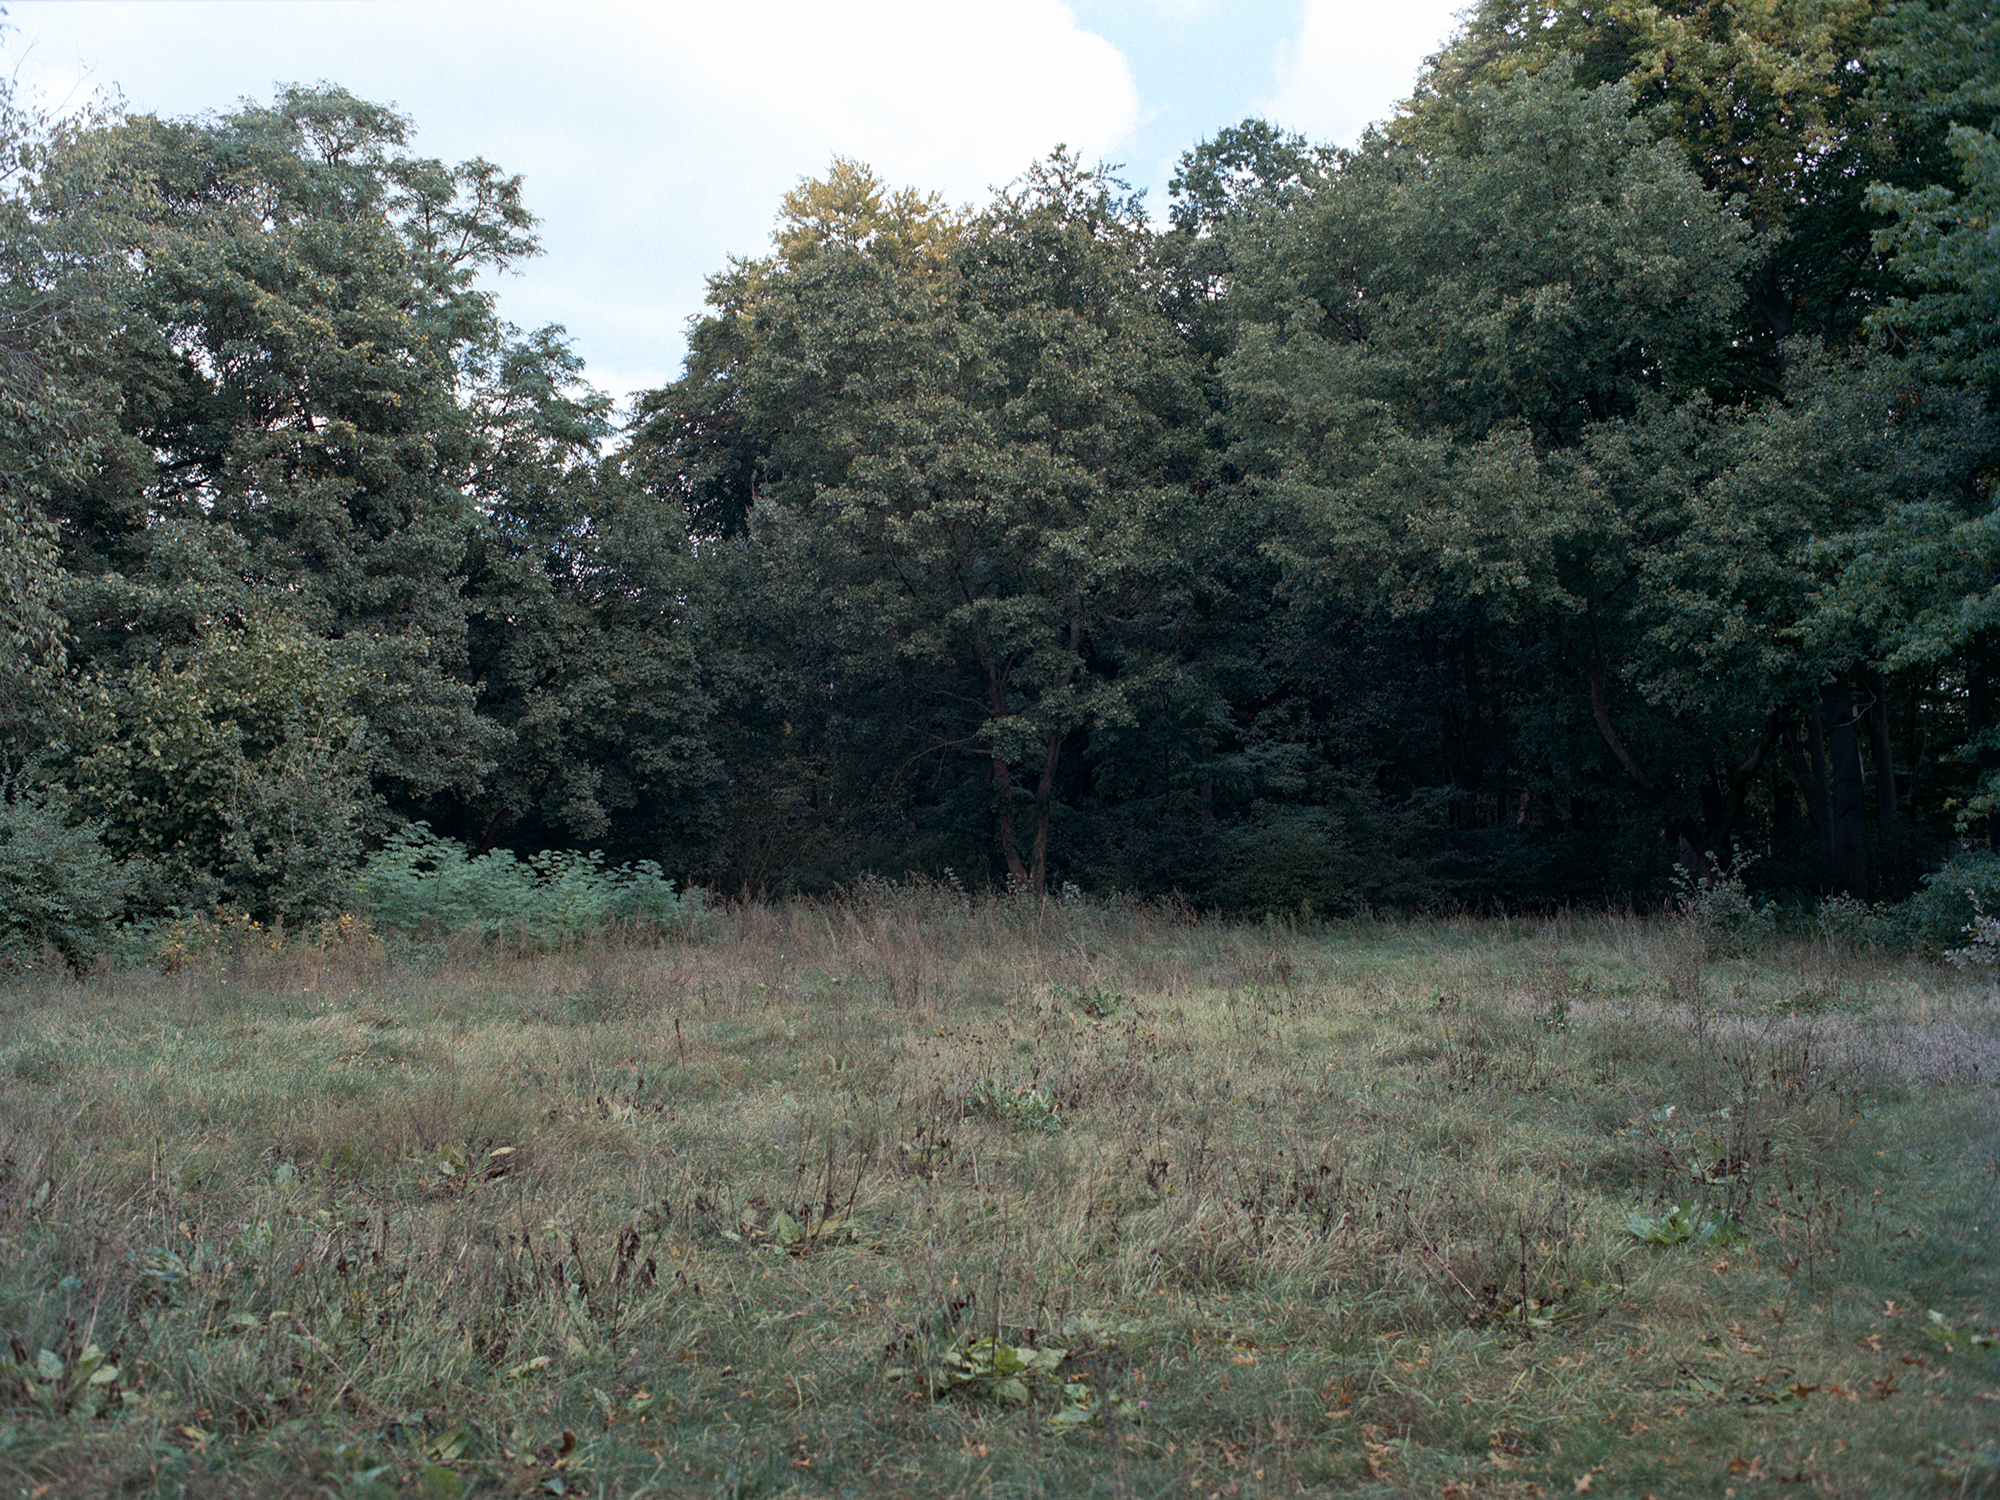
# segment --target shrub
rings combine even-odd
[[[296,921],[341,909],[360,848],[360,828],[372,801],[367,787],[365,721],[352,705],[358,678],[330,643],[285,620],[252,618],[238,628],[215,626],[187,648],[79,683],[68,757],[61,774],[71,801],[100,825],[104,842],[116,854],[145,856],[156,866],[158,890],[143,895],[158,915],[225,902],[262,920]]]
[[[1770,939],[1775,930],[1775,914],[1768,903],[1759,903],[1746,886],[1743,875],[1753,859],[1740,857],[1731,869],[1701,881],[1683,867],[1677,867],[1674,878],[1675,906],[1684,922],[1701,928],[1711,943],[1727,953],[1743,953]]]
[[[1822,938],[1857,949],[1882,949],[1900,946],[1905,939],[1903,913],[1895,906],[1865,902],[1849,896],[1834,895],[1823,898],[1816,913],[1816,926]]]
[[[1988,911],[2000,911],[2000,858],[1983,851],[1961,852],[1936,872],[1924,877],[1921,889],[1902,904],[1901,917],[1911,942],[1921,951],[1935,955],[1960,947],[1975,916],[1974,894]]]
[[[74,969],[82,970],[103,949],[123,908],[133,875],[132,867],[117,862],[100,842],[98,825],[72,822],[65,807],[44,787],[18,782],[0,787],[0,959],[16,963],[53,946]]]
[[[598,852],[543,851],[523,861],[505,849],[474,856],[461,844],[434,834],[426,824],[415,823],[398,832],[362,866],[357,884],[376,926],[411,931],[476,931],[560,947],[615,924],[636,924],[658,930],[686,927],[702,910],[699,891],[679,892],[657,863],[648,860],[606,869]]]

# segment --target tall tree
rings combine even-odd
[[[553,330],[526,339],[500,321],[477,278],[536,249],[519,181],[480,159],[451,168],[407,151],[408,121],[337,88],[284,89],[273,104],[191,121],[108,119],[61,140],[25,209],[43,234],[90,242],[111,273],[117,332],[100,372],[115,441],[44,486],[43,512],[61,525],[67,606],[90,704],[69,756],[80,801],[111,820],[107,836],[133,845],[168,841],[186,878],[235,899],[293,910],[325,896],[294,861],[260,852],[258,826],[304,826],[325,811],[315,857],[336,873],[363,830],[390,814],[466,805],[530,715],[520,710],[521,676],[498,671],[483,704],[468,655],[468,615],[467,570],[516,546],[543,568],[575,561],[526,541],[549,494],[581,493],[602,431],[602,399],[571,394],[581,374]],[[541,598],[597,586],[574,575],[541,582]],[[184,775],[146,750],[167,741],[184,747]],[[318,688],[303,695],[288,663],[317,662]],[[569,793],[571,833],[603,821]],[[557,530],[593,524],[567,499]],[[492,572],[534,592],[513,559]],[[117,191],[74,191],[92,171]],[[497,792],[501,807],[522,803],[518,784]],[[539,741],[509,764],[549,752]]]
[[[583,385],[581,363],[551,330],[509,344],[473,404],[483,444],[472,484],[481,511],[464,568],[472,614],[468,652],[482,716],[509,734],[480,790],[438,810],[480,849],[518,835],[537,843],[589,842],[686,872],[708,864],[719,772],[710,736],[715,708],[703,646],[710,589],[695,573],[683,509],[638,486],[622,462],[598,457],[612,430],[609,398]]]
[[[699,373],[754,438],[757,508],[750,513],[757,552],[827,645],[808,654],[836,712],[864,716],[879,784],[908,786],[925,775],[933,797],[962,809],[975,788],[1007,877],[1041,890],[1063,781],[1091,727],[1130,719],[1132,695],[1165,664],[1114,643],[1151,598],[1165,561],[1157,517],[1200,466],[1200,394],[1188,355],[1162,310],[1149,259],[1153,237],[1136,202],[1116,183],[1059,154],[950,236],[949,254],[916,254],[896,225],[924,206],[845,179],[794,195],[778,237],[782,253],[715,283],[713,326],[697,331],[696,347],[731,352],[723,370]],[[870,221],[882,203],[892,208],[887,229]]]
[[[0,776],[20,771],[25,761],[46,750],[56,729],[71,637],[61,606],[68,582],[50,502],[58,489],[76,485],[98,465],[110,461],[120,445],[108,372],[120,324],[117,294],[123,277],[99,224],[59,208],[99,202],[121,191],[102,152],[90,150],[104,121],[93,112],[63,123],[20,103],[11,80],[0,77],[0,571]]]
[[[1594,0],[1483,0],[1426,73],[1395,132],[1413,140],[1446,138],[1477,127],[1472,101],[1482,86],[1553,66],[1587,84],[1626,80],[1634,107],[1656,139],[1672,144],[1710,190],[1739,203],[1760,251],[1745,271],[1745,313],[1735,341],[1717,347],[1708,379],[1719,394],[1746,384],[1774,392],[1782,382],[1785,341],[1799,335],[1845,344],[1893,281],[1870,240],[1881,219],[1865,202],[1868,185],[1904,171],[1899,137],[1871,89],[1874,24],[1888,0],[1676,0],[1664,5]]]

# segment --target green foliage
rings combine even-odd
[[[45,946],[53,946],[74,969],[83,970],[107,945],[139,872],[113,857],[101,839],[102,826],[79,821],[53,788],[11,778],[0,786],[0,964],[38,957]]]
[[[1174,200],[1170,213],[1175,229],[1186,235],[1209,234],[1237,224],[1258,211],[1268,209],[1288,195],[1300,195],[1321,183],[1336,163],[1336,154],[1327,147],[1311,145],[1303,136],[1283,132],[1266,121],[1250,118],[1222,130],[1183,155],[1168,188]]]
[[[1061,1433],[1104,1426],[1108,1418],[1130,1425],[1136,1425],[1142,1420],[1148,1403],[1115,1390],[1105,1392],[1085,1381],[1071,1379],[1063,1384],[1061,1393],[1063,1404],[1047,1418],[1050,1431]]]
[[[1776,930],[1776,914],[1768,902],[1760,902],[1746,885],[1745,876],[1754,860],[1740,858],[1728,872],[1703,879],[1681,866],[1674,875],[1675,905],[1682,921],[1698,931],[1704,939],[1727,951],[1746,951],[1769,939]]]
[[[484,511],[467,556],[468,668],[478,684],[480,716],[508,734],[479,788],[445,800],[471,834],[487,843],[504,831],[532,842],[591,841],[624,850],[667,852],[682,869],[708,863],[721,776],[712,738],[715,713],[713,648],[700,623],[718,586],[695,567],[681,510],[647,493],[619,461],[598,461],[596,447],[609,431],[608,398],[587,389],[580,395],[581,363],[548,331],[513,345],[500,360],[487,419],[494,438],[479,472]]]
[[[1829,940],[1862,951],[1880,951],[1905,947],[1908,942],[1906,914],[1895,907],[1879,903],[1869,903],[1845,896],[1828,896],[1820,902],[1814,914],[1814,923],[1820,933]]]
[[[92,217],[132,268],[128,327],[116,369],[127,441],[122,465],[52,494],[52,506],[74,531],[88,583],[75,603],[81,653],[100,673],[186,647],[213,621],[279,613],[340,647],[366,733],[367,770],[378,791],[422,795],[475,782],[498,735],[476,720],[463,666],[465,613],[457,570],[472,523],[483,389],[505,335],[475,278],[534,250],[518,183],[479,160],[451,168],[407,153],[408,121],[335,87],[283,89],[274,103],[195,121],[121,120],[82,142],[146,187],[63,212]]]
[[[1783,340],[1812,330],[1844,346],[1889,278],[1868,252],[1869,234],[1880,222],[1862,201],[1870,181],[1910,172],[1897,131],[1886,128],[1872,60],[1878,19],[1885,10],[1923,11],[1927,5],[1886,6],[1882,0],[1783,0],[1752,6],[1723,6],[1692,0],[1645,4],[1591,0],[1479,0],[1454,41],[1431,60],[1408,108],[1391,130],[1413,144],[1465,139],[1481,129],[1480,90],[1540,72],[1557,72],[1587,85],[1619,82],[1630,88],[1635,123],[1689,166],[1709,191],[1738,203],[1759,237],[1731,317],[1732,335],[1700,356],[1714,385],[1755,390],[1783,373]]]
[[[95,1418],[116,1410],[122,1402],[121,1370],[96,1343],[87,1343],[70,1360],[45,1347],[28,1360],[22,1350],[7,1366],[0,1366],[0,1380],[22,1392],[47,1415],[69,1414],[85,1418]],[[20,1341],[15,1339],[15,1349],[21,1351]]]
[[[1705,1217],[1693,1200],[1683,1200],[1663,1215],[1651,1216],[1635,1213],[1627,1215],[1626,1232],[1643,1243],[1659,1246],[1671,1246],[1690,1243],[1705,1246],[1725,1246],[1739,1241],[1745,1237],[1741,1228],[1725,1217]]]
[[[1297,806],[1274,798],[1262,799],[1247,818],[1216,840],[1214,872],[1202,893],[1226,911],[1248,915],[1288,914],[1306,909],[1332,917],[1380,908],[1415,909],[1432,903],[1438,887],[1424,866],[1428,833],[1425,802],[1395,804],[1357,778],[1329,778],[1313,805]]]
[[[1967,894],[1974,915],[1963,931],[1971,941],[1962,947],[1946,950],[1943,957],[1956,967],[1978,966],[1991,969],[2000,958],[2000,915],[1989,914],[1976,891],[1968,890]]]
[[[1035,1133],[1061,1133],[1064,1127],[1054,1100],[1046,1089],[1033,1085],[1010,1085],[998,1079],[986,1079],[968,1095],[965,1106],[968,1113],[1020,1131]]]
[[[894,817],[898,800],[928,802],[986,846],[986,861],[1011,881],[1042,892],[1072,744],[1103,728],[1133,723],[1138,699],[1179,669],[1155,638],[1163,597],[1181,566],[1172,542],[1186,515],[1180,482],[1202,470],[1196,367],[1148,287],[1150,234],[1138,205],[1117,182],[1061,155],[1037,167],[976,220],[917,255],[898,232],[832,232],[795,204],[810,255],[781,236],[781,255],[717,280],[690,374],[762,437],[750,531],[763,613],[753,621],[769,661],[773,760],[799,756],[794,734],[834,736],[874,752],[850,761],[854,804]],[[837,205],[865,185],[838,177],[802,195]]]
[[[725,1240],[774,1250],[795,1258],[854,1240],[855,1232],[850,1218],[838,1212],[815,1213],[808,1206],[796,1216],[784,1208],[773,1209],[766,1221],[750,1213],[739,1216],[735,1228],[720,1231]]]
[[[1584,90],[1555,68],[1476,90],[1476,132],[1420,149],[1373,135],[1306,203],[1242,247],[1240,283],[1234,295],[1250,323],[1227,364],[1254,442],[1270,422],[1322,477],[1400,455],[1384,448],[1385,417],[1411,436],[1447,431],[1476,443],[1518,426],[1540,444],[1571,442],[1590,421],[1625,413],[1726,325],[1747,251],[1746,227],[1690,173],[1673,147],[1654,143],[1631,116],[1632,90],[1622,82]],[[1404,464],[1449,461],[1446,449],[1410,452]]]
[[[1996,215],[2000,215],[2000,140],[1991,132],[1956,124],[1949,132],[1949,146],[1959,160],[1960,189],[1934,184],[1915,190],[1879,184],[1870,190],[1870,206],[1895,216],[1895,224],[1876,233],[1876,248],[1890,256],[1890,264],[1918,289],[1914,296],[1893,298],[1873,315],[1877,327],[1892,328],[1915,343],[1919,359],[1939,378],[1967,382],[2000,400],[2000,336],[1992,310],[2000,301],[2000,236],[1995,233]]]
[[[1087,986],[1066,986],[1058,991],[1056,998],[1093,1020],[1104,1020],[1131,1013],[1132,1002],[1127,995],[1107,991],[1103,986],[1094,984]]]
[[[2000,858],[1984,850],[1959,853],[1937,870],[1924,877],[1920,889],[1902,905],[1902,920],[1910,940],[1922,951],[1937,955],[1962,947],[1980,910],[2000,911]]]
[[[1011,1344],[996,1336],[975,1336],[941,1352],[934,1386],[938,1395],[953,1394],[981,1397],[1011,1406],[1027,1405],[1037,1393],[1061,1384],[1057,1371],[1070,1352],[1061,1348]]]
[[[71,729],[71,755],[62,777],[79,811],[98,821],[114,854],[152,859],[172,902],[204,905],[226,899],[258,917],[305,918],[339,906],[356,859],[367,802],[365,724],[355,707],[359,673],[342,662],[336,646],[284,619],[251,617],[238,628],[207,628],[189,649],[170,653],[159,662],[84,678]]]
[[[1927,1311],[1928,1326],[1925,1331],[1931,1342],[1947,1353],[1955,1353],[1962,1349],[1970,1350],[2000,1348],[2000,1332],[1990,1328],[1983,1330],[1961,1327],[1937,1309]]]
[[[63,583],[54,527],[25,509],[11,487],[0,488],[0,736],[0,752],[10,759],[45,734],[55,717],[54,706],[67,661],[68,631],[55,602]],[[0,772],[19,768],[0,763]]]
[[[632,924],[658,931],[682,930],[699,918],[700,891],[679,892],[655,862],[643,861],[606,869],[598,852],[542,851],[521,860],[505,849],[476,855],[418,822],[396,833],[362,864],[355,881],[373,922],[383,928],[444,933],[472,931],[559,948],[616,924]]]
[[[0,94],[0,769],[57,756],[76,809],[159,874],[146,903],[292,922],[338,906],[365,842],[414,816],[476,847],[600,849],[599,865],[466,880],[557,900],[552,928],[513,897],[413,918],[569,934],[615,918],[592,884],[613,860],[652,858],[684,879],[719,869],[745,893],[831,890],[865,872],[967,870],[971,887],[1172,890],[1198,906],[1261,914],[1657,897],[1676,857],[1710,880],[1734,838],[1769,844],[1773,889],[1902,892],[1956,814],[2000,795],[1992,642],[2000,637],[1990,389],[1995,26],[1974,1],[1787,0],[1754,8],[1481,0],[1397,119],[1340,152],[1249,119],[1187,153],[1164,229],[1117,178],[1060,150],[975,211],[884,182],[847,158],[784,196],[769,253],[717,274],[681,380],[643,398],[626,440],[559,330],[508,327],[482,280],[537,248],[521,182],[480,158],[452,165],[415,154],[408,119],[327,83],[201,118],[42,117]]]

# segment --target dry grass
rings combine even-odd
[[[0,995],[0,1311],[15,1357],[0,1356],[0,1483],[41,1494],[1578,1494],[1961,1494],[2000,1488],[2000,1354],[1971,1340],[2000,1317],[2000,1272],[1990,1248],[2000,1186],[2000,1001],[1965,976],[1799,941],[1730,956],[1686,928],[1622,918],[1231,928],[1141,907],[1029,907],[926,885],[717,914],[698,935],[532,955],[450,943],[386,948],[358,934],[204,966],[19,983]],[[1006,1385],[998,1348],[1066,1350],[1054,1373]],[[1684,1223],[1732,1227],[1682,1244],[1642,1244],[1629,1220],[1661,1226],[1685,1203]]]

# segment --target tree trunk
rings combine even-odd
[[[1834,843],[1834,819],[1830,786],[1825,726],[1826,719],[1822,702],[1816,699],[1810,704],[1807,715],[1808,744],[1811,756],[1809,802],[1814,811],[1819,840],[1823,876],[1822,889],[1827,890],[1835,862]]]
[[[1966,654],[1967,704],[1970,726],[1975,736],[1983,736],[1992,724],[1992,687],[1988,674],[1982,638],[1975,637]],[[1989,849],[2000,853],[2000,809],[1988,815],[1986,831]],[[1976,762],[1983,776],[1995,765],[1995,752],[1983,743],[1976,751]]]
[[[1909,774],[1900,792],[1910,802],[1913,824],[1918,820],[1919,800],[1924,785],[1922,778],[1927,746],[1923,736],[1920,716],[1926,685],[1921,678],[1913,678],[1910,685],[1905,738],[1909,753]]]
[[[1714,808],[1704,820],[1664,777],[1654,778],[1641,765],[1617,733],[1610,717],[1603,652],[1592,625],[1592,650],[1587,657],[1558,629],[1555,633],[1558,644],[1586,674],[1589,683],[1593,715],[1602,739],[1634,781],[1660,803],[1679,843],[1682,862],[1696,878],[1706,884],[1718,873],[1710,854],[1726,849],[1751,783],[1780,739],[1784,724],[1784,710],[1773,710],[1749,756],[1729,774],[1726,786],[1719,789]]]
[[[995,747],[989,753],[990,775],[998,797],[998,837],[1010,879],[1018,888],[1031,886],[1029,870],[1021,857],[1013,818],[1011,774],[1003,754]],[[1005,682],[990,650],[983,640],[975,639],[971,645],[988,693],[989,706],[995,721],[1009,716]],[[1031,888],[1040,890],[1036,882]]]
[[[1835,893],[1865,900],[1869,894],[1866,863],[1864,783],[1854,709],[1847,682],[1838,678],[1822,686],[1821,698],[1826,724],[1826,744],[1832,817],[1831,870]]]
[[[1025,887],[1029,882],[1029,875],[1020,853],[1013,820],[1011,777],[1003,756],[995,752],[990,757],[992,779],[999,799],[999,839],[1004,860],[1011,880],[1016,886]]]
[[[1831,809],[1825,781],[1823,739],[1820,733],[1818,709],[1816,703],[1807,708],[1805,715],[1812,752],[1810,763],[1801,747],[1796,726],[1788,724],[1783,733],[1783,740],[1790,769],[1805,798],[1808,818],[1814,828],[1823,870],[1831,864]]]
[[[1877,874],[1886,881],[1900,881],[1903,877],[1904,846],[1900,828],[1898,786],[1895,768],[1888,700],[1888,685],[1883,673],[1872,667],[1865,671],[1865,680],[1870,696],[1868,715],[1871,742],[1870,751],[1876,778],[1877,848]]]
[[[1875,766],[1878,830],[1886,846],[1898,827],[1899,809],[1888,708],[1888,687],[1883,673],[1870,667],[1866,673],[1871,699],[1868,712],[1871,735],[1871,755]]]
[[[1439,689],[1441,750],[1451,791],[1448,812],[1452,827],[1465,832],[1478,827],[1483,755],[1481,726],[1478,713],[1478,683],[1474,634],[1466,629],[1445,651],[1445,662],[1438,663],[1438,641],[1426,638],[1426,658]]]
[[[1032,846],[1029,887],[1038,897],[1046,890],[1046,859],[1049,837],[1054,785],[1060,762],[1062,735],[1051,731],[1047,737],[1045,759],[1037,794],[1037,817]]]

